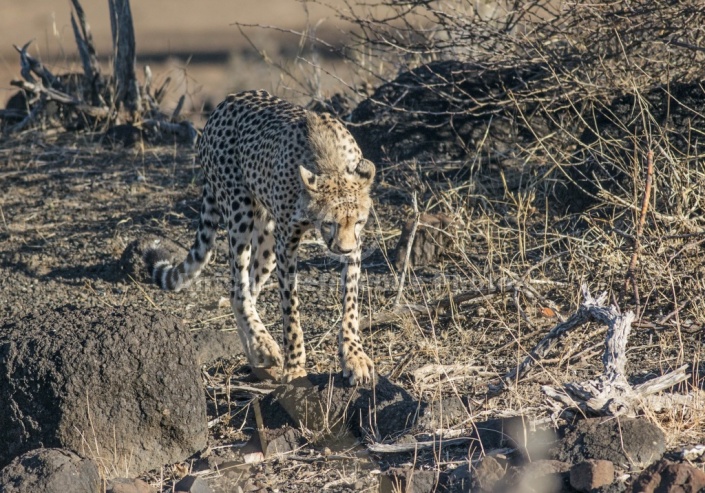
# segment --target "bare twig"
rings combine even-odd
[[[651,193],[654,170],[653,163],[653,151],[649,150],[647,154],[647,174],[641,209],[634,243],[633,252],[627,273],[625,284],[625,290],[627,289],[630,282],[633,290],[635,304],[638,312],[640,308],[640,300],[637,280],[635,272],[639,254],[641,250],[641,240],[643,233]]]
[[[412,196],[413,206],[415,216],[414,223],[411,230],[406,248],[406,252],[396,297],[394,303],[395,308],[399,306],[405,283],[407,273],[409,265],[410,257],[416,233],[418,228],[420,217],[416,193],[415,191]]]

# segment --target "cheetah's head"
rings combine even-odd
[[[370,190],[375,174],[375,165],[371,162],[363,158],[352,172],[344,171],[339,173],[323,174],[317,175],[302,166],[299,169],[300,177],[307,195],[307,214],[321,234],[331,252],[341,255],[348,255],[357,250],[360,244],[361,231],[367,221],[372,203],[370,196]]]

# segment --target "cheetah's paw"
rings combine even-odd
[[[350,385],[353,386],[357,383],[363,384],[367,384],[371,383],[374,376],[374,366],[372,361],[361,349],[353,353],[348,353],[343,356],[342,366],[343,368],[343,378],[349,378]]]
[[[282,383],[290,383],[295,380],[306,377],[307,373],[305,369],[299,366],[291,368],[285,369],[282,376]]]
[[[252,341],[251,346],[251,366],[259,368],[269,368],[273,367],[278,368],[282,367],[283,360],[279,346],[268,333],[259,337],[257,341]]]

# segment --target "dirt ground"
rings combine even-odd
[[[120,268],[120,256],[131,241],[153,233],[173,240],[186,248],[191,243],[199,206],[201,176],[193,151],[178,147],[106,149],[91,136],[29,132],[3,142],[0,151],[0,318],[12,320],[38,305],[131,306],[177,314],[192,331],[234,330],[230,309],[218,301],[227,293],[226,256],[221,240],[215,260],[194,287],[179,294],[163,292],[141,279],[126,279]],[[379,373],[398,383],[416,397],[432,402],[454,395],[468,396],[476,406],[467,423],[488,418],[524,415],[544,424],[551,412],[540,397],[540,384],[587,379],[601,372],[604,331],[600,326],[570,337],[567,343],[518,389],[488,402],[481,401],[488,381],[514,367],[557,320],[537,301],[509,294],[458,307],[446,316],[403,324],[380,326],[362,336]],[[240,448],[254,433],[251,381],[243,355],[233,354],[207,370],[212,457],[168,468],[149,475],[150,482],[171,492],[172,479],[188,468],[226,489],[248,477],[269,491],[345,491],[376,491],[378,473],[388,457],[372,457],[361,447],[343,442],[330,461],[316,440],[289,459],[274,459],[246,470],[234,465]],[[310,373],[337,372],[336,333],[341,309],[338,297],[338,263],[328,257],[314,237],[304,242],[300,263],[300,291]],[[397,292],[396,275],[386,260],[402,223],[408,218],[409,205],[402,188],[391,183],[391,177],[400,170],[381,170],[375,194],[375,218],[368,227],[367,255],[363,263],[362,314],[363,320],[391,304]],[[694,382],[699,382],[700,334],[683,327],[680,331],[636,328],[628,350],[630,375],[638,380],[685,361],[696,369]],[[451,290],[459,293],[482,285],[488,252],[480,240],[467,248],[468,259],[478,260],[475,267],[450,258],[414,272],[405,289],[405,298],[417,302],[442,298]],[[556,259],[542,263],[539,290],[567,315],[574,307],[577,285],[565,280],[566,263]],[[667,432],[670,450],[704,439],[699,418],[674,412],[657,418]],[[279,318],[278,293],[270,287],[261,295],[260,314],[276,335]],[[462,368],[480,368],[424,379],[417,372],[421,367],[452,364]],[[467,445],[458,448],[437,467],[448,468],[469,454]],[[516,272],[535,261],[516,261],[505,268]],[[516,244],[506,246],[518,255]],[[402,460],[413,464],[413,456]]]

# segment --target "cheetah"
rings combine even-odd
[[[231,275],[230,299],[244,350],[251,367],[281,369],[282,381],[288,382],[305,376],[306,352],[300,323],[297,290],[297,252],[302,235],[309,229],[317,228],[330,251],[345,260],[342,275],[344,315],[338,337],[339,356],[343,375],[351,385],[368,383],[373,379],[374,364],[364,351],[359,336],[358,293],[361,265],[361,232],[367,221],[372,203],[370,191],[375,175],[375,165],[364,158],[355,140],[343,124],[331,115],[312,112],[261,91],[249,91],[229,96],[219,104],[208,120],[199,142],[198,156],[205,175],[205,182],[197,234],[185,260],[174,266],[165,250],[154,246],[145,253],[145,262],[153,280],[163,289],[178,291],[188,286],[201,272],[211,258],[217,228],[222,222],[228,234]],[[283,319],[283,359],[279,347],[262,323],[255,306],[260,290],[276,267]]]

